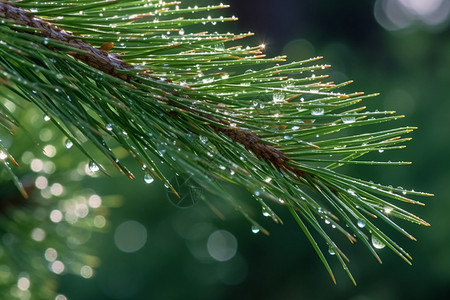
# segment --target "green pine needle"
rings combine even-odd
[[[362,156],[372,152],[401,149],[410,138],[402,137],[416,128],[408,127],[377,130],[376,125],[403,117],[389,111],[368,111],[360,102],[377,95],[358,93],[345,94],[338,90],[351,82],[336,84],[327,81],[324,71],[329,65],[319,64],[320,57],[284,64],[285,57],[264,58],[264,45],[242,47],[236,41],[253,34],[214,33],[191,31],[192,25],[213,24],[237,19],[233,17],[207,17],[199,13],[228,7],[224,5],[188,8],[181,7],[178,2],[146,1],[76,1],[40,2],[26,0],[14,3],[37,18],[70,32],[67,40],[58,39],[58,34],[50,35],[48,29],[35,27],[25,21],[26,17],[13,15],[7,11],[13,7],[7,2],[0,2],[0,79],[2,96],[15,95],[13,101],[27,100],[37,106],[95,166],[105,173],[110,172],[105,160],[131,178],[135,178],[110,147],[113,140],[126,150],[142,167],[142,173],[135,177],[158,178],[178,196],[161,167],[162,162],[178,173],[190,175],[204,188],[221,196],[250,220],[255,231],[268,232],[225,193],[220,182],[228,182],[244,187],[253,194],[265,213],[278,223],[283,223],[274,211],[286,207],[307,237],[335,282],[324,251],[334,253],[354,283],[355,282],[347,266],[348,260],[326,229],[331,226],[348,238],[351,243],[360,240],[381,263],[376,249],[385,245],[410,264],[411,257],[376,225],[383,221],[413,240],[412,236],[393,220],[397,218],[427,226],[427,222],[394,205],[395,201],[422,204],[409,197],[432,195],[376,184],[339,173],[334,169],[347,164],[378,165],[402,165],[410,162],[387,162],[360,160]],[[7,132],[21,126],[6,106],[0,108],[0,125]],[[18,188],[24,190],[9,163],[14,158],[0,143],[0,159]],[[100,50],[110,62],[101,65],[87,48],[81,48],[78,39]],[[346,129],[375,124],[363,133],[349,135]],[[104,70],[113,62],[119,62],[109,73]],[[90,151],[92,145],[98,151]]]

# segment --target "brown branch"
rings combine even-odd
[[[133,66],[120,59],[117,55],[108,53],[112,46],[110,44],[102,46],[100,49],[95,48],[70,32],[51,24],[44,20],[38,18],[21,8],[7,2],[0,0],[0,17],[13,20],[19,24],[38,29],[40,36],[46,37],[63,43],[75,48],[83,51],[85,53],[68,53],[73,57],[100,71],[128,82],[135,81],[139,81],[139,79],[133,76],[124,74],[119,71],[134,69]],[[221,132],[230,138],[235,142],[242,144],[247,150],[252,152],[259,158],[267,161],[277,168],[286,171],[290,171],[300,177],[305,172],[294,168],[286,164],[289,159],[282,151],[272,146],[265,144],[258,135],[249,131],[237,128],[225,128],[210,124],[209,126],[217,132]],[[218,120],[202,114],[201,116],[223,124],[229,127],[229,122],[222,120]],[[173,105],[167,98],[168,103]]]
[[[39,30],[39,35],[45,37],[62,42],[75,48],[81,50],[86,53],[70,53],[73,57],[82,61],[88,65],[103,72],[127,81],[131,81],[131,76],[120,74],[117,70],[131,70],[133,67],[116,56],[105,51],[94,47],[80,39],[70,32],[62,29],[34,16],[23,9],[7,2],[0,1],[0,17],[10,19],[15,21],[19,24],[28,26]]]

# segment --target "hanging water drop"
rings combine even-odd
[[[328,251],[330,255],[335,255],[336,254],[334,250],[330,245]]]
[[[0,160],[5,160],[8,156],[4,151],[0,150]]]
[[[323,115],[324,113],[324,108],[320,107],[319,108],[315,108],[311,110],[311,115]]]
[[[357,220],[357,226],[360,228],[364,228],[366,226],[366,222],[363,220]]]
[[[113,127],[114,126],[110,123],[105,126],[105,127],[108,131],[112,131]]]
[[[383,210],[385,214],[390,214],[392,212],[393,208],[388,206],[385,206]]]
[[[347,191],[350,195],[355,196],[356,196],[356,192],[353,190],[352,189],[348,189]]]
[[[252,233],[256,234],[260,232],[260,228],[258,226],[254,225],[252,225],[251,229]]]
[[[88,166],[90,170],[90,171],[95,172],[97,172],[99,170],[99,166],[93,161],[91,160],[88,165]]]
[[[145,183],[150,184],[154,181],[154,179],[147,171],[144,176],[144,179]]]
[[[378,151],[379,153],[383,153],[384,151],[384,149],[379,149]]]
[[[383,249],[386,245],[379,239],[373,235],[371,237],[372,246],[373,244],[374,248],[379,249]]]
[[[208,138],[204,136],[199,136],[200,141],[204,144],[206,144],[208,142]]]
[[[355,117],[353,116],[344,116],[346,117],[341,117],[342,122],[346,124],[354,123],[355,121]]]
[[[269,211],[264,207],[262,209],[262,213],[264,217],[269,217],[271,215]]]
[[[46,114],[43,118],[45,122],[49,121],[50,119],[51,118],[47,115]]]
[[[65,148],[69,149],[73,146],[73,142],[69,139],[66,139],[65,143],[63,144],[65,144]]]

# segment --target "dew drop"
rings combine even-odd
[[[0,150],[0,160],[5,160],[8,156],[4,151]]]
[[[49,121],[50,119],[51,118],[47,115],[46,114],[43,118],[45,122]]]
[[[269,217],[271,215],[269,211],[264,207],[263,207],[262,211],[262,215],[265,217]]]
[[[315,108],[311,110],[311,115],[323,115],[324,113],[324,108],[318,107],[320,108]]]
[[[112,131],[113,127],[114,126],[110,123],[105,126],[105,127],[108,131]]]
[[[260,228],[258,226],[254,225],[252,225],[251,229],[252,233],[256,234],[260,232]]]
[[[355,117],[353,116],[344,116],[346,117],[341,117],[342,122],[346,124],[354,123],[355,121]]]
[[[366,225],[365,221],[363,220],[357,220],[357,226],[360,228],[364,228]]]
[[[386,245],[379,239],[373,235],[372,236],[371,238],[372,244],[374,247],[374,248],[379,249],[383,249]]]
[[[91,160],[88,165],[88,166],[90,170],[90,171],[95,172],[97,172],[99,170],[99,166],[93,161]]]
[[[211,83],[215,80],[214,79],[213,77],[209,78],[205,78],[201,81],[206,84],[207,83]]]
[[[356,192],[353,190],[352,189],[348,189],[347,191],[350,195],[355,196],[356,196]]]
[[[147,171],[144,176],[144,179],[145,183],[150,184],[154,181],[154,179]]]
[[[393,208],[388,206],[385,206],[383,210],[385,214],[390,214],[392,212]]]
[[[384,151],[384,149],[379,149],[378,151],[379,153],[383,153]]]
[[[199,136],[200,141],[204,144],[206,144],[208,142],[208,138],[204,136]]]
[[[63,144],[65,144],[65,148],[69,149],[73,146],[73,142],[69,139],[66,139],[65,143]]]
[[[335,251],[334,250],[330,245],[328,251],[330,255],[335,255]]]

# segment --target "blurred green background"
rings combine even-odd
[[[419,130],[412,133],[413,140],[405,150],[380,154],[386,159],[414,161],[412,166],[348,168],[344,172],[369,180],[435,193],[435,197],[421,200],[427,203],[425,207],[405,206],[432,224],[430,228],[422,228],[409,223],[404,225],[418,240],[417,244],[392,231],[393,236],[414,258],[412,268],[387,249],[379,251],[384,263],[380,265],[362,245],[344,248],[351,260],[350,267],[358,283],[355,288],[342,270],[337,260],[330,259],[339,282],[334,285],[310,244],[288,214],[277,209],[285,224],[279,226],[264,218],[257,206],[253,206],[253,214],[272,232],[269,237],[251,232],[249,223],[235,211],[220,207],[227,220],[222,221],[202,201],[190,208],[179,208],[171,203],[162,184],[156,181],[147,186],[142,180],[130,181],[124,177],[112,178],[100,177],[88,182],[100,195],[119,194],[125,196],[122,206],[111,210],[110,234],[98,234],[89,242],[103,262],[89,281],[72,275],[64,275],[59,290],[71,299],[345,299],[359,300],[380,299],[447,299],[450,294],[450,207],[449,197],[450,172],[448,156],[450,152],[450,0],[379,0],[375,1],[293,0],[228,0],[232,7],[221,13],[240,17],[239,22],[218,25],[211,30],[226,31],[255,32],[256,36],[241,43],[265,44],[268,56],[287,54],[292,61],[324,55],[323,63],[331,64],[330,75],[332,81],[356,80],[348,89],[371,93],[381,92],[380,96],[365,103],[372,109],[394,110],[407,116],[397,121],[397,126],[418,126]],[[252,203],[250,194],[237,190],[235,196]],[[217,1],[183,1],[183,5],[213,4]]]

